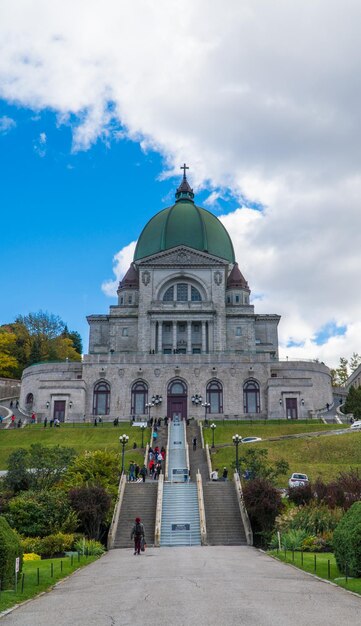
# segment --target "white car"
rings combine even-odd
[[[252,443],[262,441],[262,439],[258,437],[244,437],[246,438],[242,438],[241,443]]]
[[[307,475],[306,474],[298,473],[293,473],[289,480],[289,488],[303,486],[309,483],[309,480]]]
[[[355,430],[361,430],[361,420],[357,420],[359,421],[355,421],[352,425],[351,423],[350,429]]]

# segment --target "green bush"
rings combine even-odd
[[[245,504],[247,509],[253,532],[255,545],[261,546],[268,545],[272,531],[273,531],[276,518],[282,509],[283,505],[280,494],[270,481],[258,478],[247,482],[244,487],[244,494]]]
[[[281,544],[283,549],[290,550],[297,550],[301,549],[303,542],[307,537],[306,531],[299,529],[295,529],[293,530],[289,530],[288,532],[281,536]]]
[[[75,551],[82,553],[80,554],[99,556],[105,552],[105,549],[101,543],[95,540],[87,540],[83,538],[78,540],[75,544]]]
[[[28,491],[22,493],[14,498],[9,503],[6,517],[11,527],[15,529],[23,535],[37,537],[46,536],[57,531],[64,530],[70,531],[75,530],[77,522],[76,515],[71,512],[69,503],[65,494],[57,491],[50,491],[36,492]]]
[[[16,533],[12,530],[4,516],[0,516],[0,576],[2,588],[6,589],[14,585],[15,579],[15,561],[17,557],[20,557],[20,572],[22,567],[22,562],[23,552],[20,541]]]
[[[357,577],[361,577],[361,502],[356,502],[351,507],[338,524],[334,532],[333,545],[336,562],[341,572],[346,573],[346,567],[350,576]]]
[[[333,531],[344,514],[343,510],[338,508],[330,509],[325,505],[319,505],[312,503],[308,505],[302,506],[291,511],[287,511],[284,520],[282,515],[277,520],[277,529],[286,532],[292,529],[302,529],[309,535],[320,535],[329,531]]]
[[[302,543],[301,549],[307,552],[328,552],[332,551],[333,547],[333,531],[329,531],[317,536],[308,536]]]
[[[24,553],[35,553],[40,555],[43,557],[51,557],[73,549],[75,538],[74,534],[67,534],[59,532],[45,537],[25,537],[20,540],[23,548]]]

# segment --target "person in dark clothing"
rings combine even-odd
[[[147,473],[147,470],[145,465],[144,464],[142,468],[141,468],[139,473],[143,480],[143,482],[145,482]]]
[[[228,471],[226,467],[224,467],[222,475],[222,479],[225,481],[227,481],[228,475]]]
[[[197,439],[195,436],[193,439],[193,450],[196,450],[197,448]]]
[[[135,520],[135,524],[133,526],[131,533],[131,539],[135,538],[134,539],[134,555],[140,555],[141,547],[142,542],[145,543],[145,537],[144,526],[141,522],[141,520],[138,516]]]

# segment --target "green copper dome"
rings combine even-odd
[[[193,201],[193,193],[184,175],[183,180],[176,194],[176,204],[157,213],[145,226],[138,240],[134,255],[134,261],[175,247],[180,245],[184,245],[199,251],[204,251],[233,263],[236,262],[232,243],[227,231],[218,218],[208,211],[195,205]]]

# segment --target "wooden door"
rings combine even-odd
[[[60,422],[64,422],[65,418],[65,410],[66,402],[62,400],[62,401],[57,400],[59,401],[54,401],[54,404],[53,419],[59,419]]]

